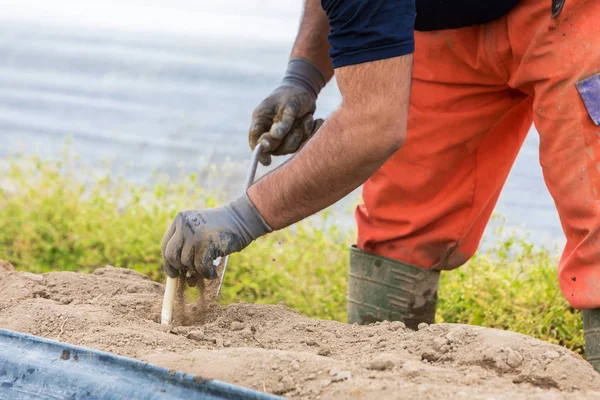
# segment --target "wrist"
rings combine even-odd
[[[246,194],[245,194],[230,204],[230,208],[234,215],[243,237],[246,242],[245,247],[258,238],[268,233],[272,232],[272,229],[263,218],[257,209]]]
[[[315,99],[326,84],[326,81],[324,76],[317,66],[308,60],[301,58],[294,58],[289,61],[286,72],[282,81],[282,85],[286,85],[305,88]]]
[[[281,207],[272,205],[277,203],[277,199],[281,200],[281,196],[274,193],[268,186],[265,186],[265,181],[273,177],[271,176],[277,173],[267,174],[265,178],[259,180],[248,189],[247,195],[257,211],[272,230],[276,231],[284,228],[295,222],[288,219],[288,212]]]

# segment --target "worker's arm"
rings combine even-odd
[[[330,29],[327,17],[321,5],[321,0],[306,0],[298,33],[293,48],[286,72],[280,85],[263,100],[253,112],[249,135],[249,143],[252,150],[261,139],[268,147],[266,154],[261,155],[261,164],[268,165],[271,161],[271,155],[283,155],[296,152],[319,128],[323,121],[313,119],[318,94],[333,75],[332,63],[328,53],[330,47],[327,38]]]
[[[217,277],[212,261],[218,257],[240,251],[257,238],[273,230],[287,226],[322,209],[340,199],[362,183],[396,151],[405,141],[413,50],[414,2],[410,0],[398,3],[385,0],[322,0],[331,28],[329,39],[333,64],[342,96],[342,105],[330,117],[308,145],[289,161],[253,185],[244,196],[226,206],[209,210],[192,210],[179,213],[164,236],[163,243],[164,269],[169,276],[174,277],[184,270],[198,270],[206,278],[213,279]]]
[[[326,14],[321,5],[321,0],[306,0],[304,6],[302,17],[298,33],[292,50],[290,59],[302,59],[307,60],[314,64],[324,77],[326,83],[333,77],[334,73],[331,59],[328,53],[331,48],[327,39],[330,29],[329,22]]]
[[[331,115],[312,140],[295,156],[285,164],[259,181],[249,189],[248,196],[260,214],[272,229],[281,229],[329,206],[359,186],[369,177],[401,146],[405,139],[409,100],[412,54],[399,57],[343,67],[336,70],[336,77],[343,100],[340,108]]]

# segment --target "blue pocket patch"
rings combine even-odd
[[[586,108],[595,125],[600,126],[600,73],[589,78],[583,80],[576,83],[576,86],[582,98]]]

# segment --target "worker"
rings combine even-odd
[[[183,271],[197,271],[208,280],[218,278],[213,259],[242,250],[258,237],[289,226],[333,204],[363,184],[363,202],[355,211],[358,233],[356,245],[351,248],[349,289],[348,322],[364,324],[380,320],[402,320],[411,328],[434,321],[440,272],[461,267],[475,252],[512,165],[533,122],[540,135],[540,161],[547,186],[555,202],[567,241],[557,271],[562,294],[573,307],[583,311],[587,359],[600,370],[600,131],[575,84],[600,73],[600,4],[595,0],[321,0],[306,0],[299,30],[282,83],[254,110],[249,135],[251,148],[262,142],[268,149],[260,161],[268,165],[271,155],[295,153],[288,161],[256,182],[242,197],[218,209],[181,211],[168,229],[163,240],[164,269],[169,276],[176,277]],[[318,93],[334,75],[342,98],[340,106],[324,121],[313,119]]]

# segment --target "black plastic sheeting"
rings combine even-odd
[[[124,357],[12,331],[0,329],[0,400],[57,399],[73,400],[84,399],[151,399],[236,399],[273,400],[282,398],[214,380],[208,380],[201,377],[167,369]]]

